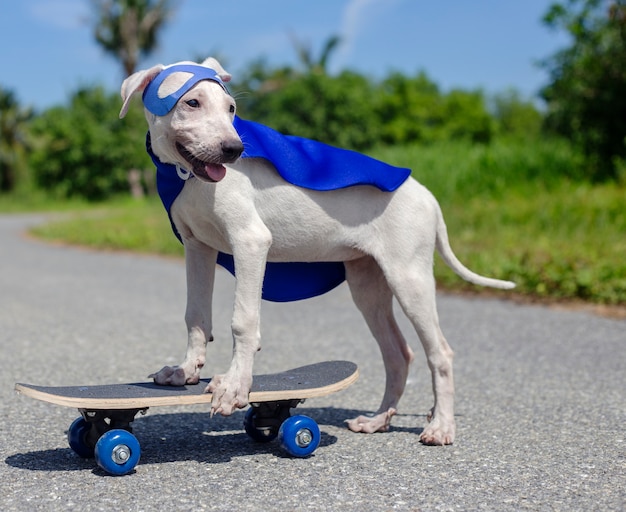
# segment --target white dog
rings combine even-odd
[[[391,303],[394,296],[413,325],[423,345],[432,375],[434,404],[420,438],[423,443],[438,445],[452,444],[455,434],[452,352],[439,327],[432,270],[435,247],[446,262],[462,279],[480,285],[510,290],[515,283],[482,277],[470,271],[457,260],[449,245],[446,228],[439,205],[431,193],[411,177],[389,192],[365,184],[325,191],[289,184],[265,158],[239,158],[249,142],[241,139],[234,126],[236,105],[223,84],[231,78],[215,59],[209,58],[200,65],[187,62],[169,66],[158,65],[127,77],[122,86],[122,118],[134,93],[143,92],[154,158],[178,170],[181,190],[169,208],[170,218],[185,247],[188,296],[185,319],[189,333],[186,357],[180,366],[165,367],[152,376],[158,384],[181,385],[198,382],[200,371],[205,363],[207,341],[212,341],[212,295],[217,254],[232,255],[237,278],[232,326],[234,345],[232,363],[225,374],[213,377],[207,391],[212,393],[212,411],[227,415],[247,405],[255,353],[260,349],[260,306],[267,262],[343,262],[346,278],[354,300],[381,349],[386,371],[386,388],[378,413],[349,420],[349,429],[364,432],[386,431],[402,394],[413,354],[395,322]]]

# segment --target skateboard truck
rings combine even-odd
[[[297,407],[300,403],[304,403],[304,399],[296,399],[292,400],[288,400],[268,402],[251,403],[250,408],[247,412],[244,419],[244,427],[247,434],[256,441],[261,442],[267,442],[271,441],[277,437],[281,426],[285,420],[291,416],[291,409]]]
[[[95,447],[98,440],[102,435],[111,430],[116,429],[120,429],[132,433],[132,428],[131,424],[134,420],[137,414],[145,415],[148,409],[148,407],[143,408],[124,410],[102,410],[78,409],[83,419],[89,426],[89,431],[85,433],[84,442],[91,447]]]

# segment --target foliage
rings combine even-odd
[[[121,201],[111,201],[93,208],[84,208],[75,215],[68,214],[63,220],[36,226],[31,232],[45,239],[109,250],[120,250],[178,256],[183,256],[183,246],[173,234],[167,215],[158,200],[127,200]]]
[[[133,73],[141,56],[146,56],[154,50],[157,44],[158,33],[170,17],[172,12],[172,0],[91,0],[96,17],[94,31],[95,40],[108,52],[119,59],[127,76]]]
[[[403,144],[415,142],[429,142],[452,139],[466,139],[475,142],[488,142],[493,134],[493,121],[486,110],[482,94],[478,92],[469,92],[455,90],[443,95],[436,84],[429,79],[425,73],[421,72],[414,77],[407,77],[396,72],[382,82],[379,95],[380,99],[379,111],[383,134],[381,141],[386,144]]]
[[[594,186],[588,183],[563,180],[548,189],[538,186],[514,187],[499,200],[471,197],[463,203],[450,204],[444,209],[453,245],[458,256],[473,269],[484,274],[495,273],[517,282],[516,292],[527,296],[557,299],[576,299],[605,304],[626,304],[626,265],[623,260],[623,254],[626,249],[626,239],[617,235],[626,231],[626,213],[623,207],[624,187],[611,183]],[[460,282],[449,270],[439,268],[439,280],[447,286],[462,287],[469,290],[474,288]]]
[[[523,101],[515,91],[495,97],[495,112],[489,112],[488,101],[481,91],[452,90],[444,94],[423,70],[412,77],[395,72],[379,82],[368,76],[346,71],[334,76],[327,74],[328,63],[341,39],[334,35],[326,41],[317,58],[310,47],[294,38],[293,43],[300,62],[300,69],[290,67],[270,68],[263,59],[253,62],[245,76],[234,87],[242,116],[266,124],[286,133],[303,136],[361,151],[380,144],[393,145],[463,139],[478,143],[489,143],[497,132],[512,134],[516,136],[534,136],[538,134],[541,116],[532,103]]]
[[[320,52],[319,57],[315,57],[314,52],[310,45],[301,41],[292,35],[292,43],[297,54],[299,62],[303,66],[307,73],[317,73],[326,74],[329,60],[338,47],[341,42],[341,38],[337,36],[332,36],[326,39]]]
[[[279,131],[289,134],[294,134],[348,148],[359,149],[370,147],[377,142],[380,133],[373,101],[374,89],[369,81],[363,76],[347,71],[335,77],[314,73],[294,76],[280,84],[278,90],[262,86],[257,93],[253,93],[239,102],[241,116],[269,125]],[[280,73],[273,75],[277,82],[280,78]]]
[[[330,77],[326,66],[340,39],[330,38],[316,57],[307,45],[294,40],[302,69],[269,67],[262,59],[252,64],[245,75],[233,87],[242,117],[260,121],[284,132],[321,140],[335,145],[368,151],[377,158],[413,169],[416,178],[430,188],[441,203],[456,253],[467,265],[481,273],[518,281],[518,293],[561,298],[576,298],[605,303],[626,304],[626,266],[623,262],[626,226],[623,184],[614,183],[592,186],[585,179],[589,167],[595,179],[626,174],[625,99],[618,94],[625,84],[623,1],[612,1],[608,17],[600,15],[602,0],[562,0],[568,5],[554,4],[546,19],[547,24],[564,27],[574,35],[574,45],[546,62],[554,81],[543,92],[549,107],[547,125],[577,143],[541,133],[542,113],[512,89],[488,99],[481,91],[443,91],[423,72],[408,77],[394,72],[379,82],[349,70]],[[139,105],[133,105],[123,121],[118,120],[119,98],[96,87],[77,90],[68,106],[51,108],[31,120],[10,95],[0,96],[2,137],[0,144],[0,180],[4,180],[7,158],[28,145],[28,134],[34,143],[28,162],[38,186],[57,197],[99,200],[127,192],[129,169],[153,169],[144,148],[145,122]],[[157,199],[109,205],[92,217],[38,228],[40,236],[82,244],[181,255],[181,248]],[[139,54],[155,47],[157,31],[167,17],[170,3],[165,0],[92,0],[101,11],[98,41],[121,60],[128,74],[133,71]],[[440,263],[436,267],[437,280],[446,287],[469,288]]]
[[[26,180],[25,155],[30,146],[30,142],[27,130],[27,125],[33,114],[31,110],[22,108],[19,104],[13,92],[0,88],[0,192],[4,193],[14,191],[20,182]]]
[[[487,143],[491,141],[495,128],[492,118],[487,111],[483,94],[479,91],[469,92],[458,90],[454,90],[443,97],[443,118],[445,122],[442,127],[444,138],[453,139],[467,139],[476,143]]]
[[[626,211],[623,207],[624,187],[613,184],[593,186],[579,178],[584,168],[582,157],[564,140],[544,138],[533,142],[498,139],[488,146],[477,146],[461,142],[446,141],[426,147],[384,148],[375,151],[374,155],[397,164],[411,166],[414,170],[413,175],[432,190],[439,199],[448,225],[452,244],[459,257],[473,269],[485,274],[495,274],[518,282],[516,293],[532,296],[570,299],[575,298],[605,303],[626,303],[626,267],[621,256],[626,249],[626,239],[618,234],[626,231]],[[438,281],[446,287],[476,290],[472,286],[461,283],[458,278],[442,265],[436,265]]]
[[[320,140],[337,146],[367,151],[382,145],[407,144],[432,144],[444,141],[463,140],[469,145],[479,143],[474,152],[486,155],[483,162],[472,162],[482,169],[489,163],[489,148],[505,135],[527,138],[529,144],[538,142],[537,119],[540,115],[530,102],[525,102],[513,91],[495,98],[491,113],[482,92],[454,90],[444,94],[423,72],[409,78],[396,73],[381,82],[375,82],[365,76],[347,71],[331,77],[319,71],[302,73],[290,68],[270,69],[260,61],[234,90],[239,99],[240,115],[265,123],[280,131]],[[67,107],[59,106],[44,112],[31,122],[33,137],[37,142],[29,161],[37,184],[60,196],[98,200],[128,190],[127,174],[130,169],[152,169],[144,150],[145,123],[139,104],[135,104],[123,122],[116,119],[120,100],[97,87],[78,90]],[[548,172],[571,176],[579,168],[565,169],[550,168]],[[508,166],[512,169],[527,165],[528,158],[518,154],[521,160]],[[239,91],[248,87],[256,91],[246,97]],[[519,170],[518,175],[528,175],[524,170]]]
[[[408,165],[414,169],[414,176],[434,192],[442,206],[452,245],[459,258],[472,269],[484,274],[517,281],[518,287],[513,293],[534,297],[577,299],[606,304],[626,304],[626,266],[623,255],[626,250],[626,239],[618,234],[626,232],[626,211],[623,207],[624,187],[614,183],[597,185],[566,179],[548,171],[554,169],[561,174],[579,165],[579,158],[565,141],[547,139],[531,145],[522,140],[505,142],[497,141],[490,147],[473,145],[465,141],[443,141],[421,146],[378,148],[373,155],[399,165]],[[81,212],[76,220],[39,227],[37,231],[40,236],[103,248],[157,252],[165,254],[183,254],[181,245],[171,232],[167,215],[158,200],[108,204],[104,210],[100,207],[91,215]],[[434,268],[439,285],[448,289],[481,290],[460,280],[439,260]],[[512,296],[509,291],[501,296]]]
[[[583,157],[566,140],[550,138],[537,139],[530,144],[524,139],[498,139],[491,144],[476,146],[463,141],[444,141],[426,146],[384,147],[373,150],[373,156],[413,169],[413,176],[429,188],[439,200],[446,219],[452,245],[459,258],[471,268],[481,273],[513,280],[519,285],[514,292],[523,295],[556,299],[575,299],[608,304],[626,304],[626,265],[622,257],[626,249],[626,239],[619,234],[626,232],[626,210],[622,204],[626,193],[624,186],[613,183],[593,185],[582,179],[585,167]],[[476,291],[475,287],[463,282],[442,264],[436,264],[436,276],[441,286],[448,288]]]
[[[59,197],[82,197],[89,200],[102,200],[119,193],[128,191],[128,171],[132,168],[152,168],[145,150],[145,121],[141,109],[133,107],[123,121],[118,119],[119,99],[117,95],[105,93],[100,87],[80,89],[72,98],[69,108],[55,107],[46,111],[34,120],[31,128],[33,136],[39,140],[30,157],[30,164],[38,185]]]
[[[452,139],[465,139],[475,142],[488,143],[494,135],[497,123],[487,109],[484,95],[478,91],[470,92],[455,90],[445,94],[422,72],[411,78],[395,73],[379,83],[355,72],[345,71],[335,76],[326,75],[316,66],[317,72],[300,73],[290,68],[267,69],[260,60],[235,88],[242,116],[268,125],[282,132],[302,136],[353,149],[363,150],[382,143],[391,145]]]
[[[238,84],[232,86],[238,100],[240,115],[266,124],[282,132],[320,140],[337,146],[365,151],[380,145],[431,143],[447,140],[463,140],[476,143],[490,143],[496,134],[508,132],[517,136],[528,129],[527,117],[540,114],[529,104],[525,104],[514,94],[498,100],[496,113],[489,113],[487,100],[481,92],[454,90],[443,94],[424,72],[408,78],[396,72],[378,83],[371,77],[348,71],[332,76],[327,74],[328,61],[339,43],[339,37],[330,37],[316,56],[308,45],[293,39],[300,61],[300,69],[289,67],[271,68],[262,60],[253,63]],[[129,171],[153,168],[144,150],[145,121],[138,108],[133,108],[123,122],[117,120],[118,99],[97,87],[85,87],[75,93],[68,106],[59,106],[43,112],[28,124],[35,143],[28,161],[36,185],[57,196],[100,200],[129,190]],[[129,74],[137,61],[133,56],[141,47],[146,52],[154,46],[160,24],[168,17],[171,3],[166,1],[112,0],[93,1],[100,15],[96,31],[99,42],[122,60]],[[3,142],[19,140],[17,128],[11,131],[18,139],[11,139],[12,135],[3,136]],[[154,23],[137,28],[139,18],[143,24],[150,18]],[[135,33],[135,39],[125,39],[128,31]],[[135,180],[141,173],[131,172]],[[135,30],[152,32],[141,35]],[[141,194],[141,186],[133,190]]]
[[[432,141],[440,138],[436,132],[442,121],[441,95],[438,86],[428,78],[426,74],[422,72],[411,78],[407,77],[399,73],[393,73],[383,81],[380,87],[381,96],[378,107],[382,132],[381,144],[406,144],[412,141]]]
[[[466,140],[456,141],[446,140],[427,145],[415,145],[399,147],[382,146],[371,151],[372,156],[402,167],[410,167],[413,171],[413,176],[429,188],[442,204],[465,204],[468,197],[490,200],[500,200],[507,196],[510,190],[539,189],[552,190],[566,180],[577,181],[583,173],[581,157],[566,140],[555,138],[538,139],[530,143],[525,139],[498,138],[488,145],[476,145]]]
[[[518,138],[531,139],[537,139],[541,134],[543,119],[542,115],[531,101],[523,99],[518,91],[514,89],[508,89],[493,96],[490,102],[492,111],[499,133]]]
[[[544,17],[545,23],[549,26],[567,31],[572,37],[572,46],[559,52],[544,63],[551,73],[551,84],[544,89],[542,94],[548,104],[547,125],[568,137],[582,148],[587,158],[591,177],[595,179],[617,178],[619,160],[626,157],[626,58],[626,0],[569,0],[565,2],[554,3]]]

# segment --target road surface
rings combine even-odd
[[[354,386],[338,394],[308,401],[298,409],[318,420],[322,431],[322,445],[310,459],[287,459],[276,444],[257,445],[242,432],[242,411],[229,418],[209,417],[205,407],[155,408],[135,422],[135,433],[142,443],[142,457],[135,473],[119,478],[106,476],[93,462],[79,459],[67,446],[65,433],[77,411],[31,400],[12,391],[16,381],[53,385],[135,381],[183,357],[186,337],[184,324],[185,270],[181,260],[46,245],[23,235],[29,225],[42,221],[42,216],[0,216],[0,394],[0,509],[6,511],[71,510],[180,511],[313,510],[317,511],[450,510],[513,510],[614,511],[626,509],[626,322],[582,313],[519,305],[503,300],[440,296],[439,307],[442,327],[455,351],[457,438],[453,447],[425,447],[417,441],[431,402],[430,378],[420,346],[404,318],[401,324],[418,356],[391,432],[373,435],[353,434],[344,427],[344,419],[376,409],[385,381],[378,349],[352,303],[345,284],[323,297],[298,303],[263,305],[263,348],[256,358],[256,371],[265,373],[328,359],[349,359],[360,365],[361,377]],[[225,370],[232,350],[229,329],[234,279],[220,271],[216,285],[213,342],[204,376]]]

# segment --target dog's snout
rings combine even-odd
[[[237,160],[243,152],[244,148],[242,142],[239,140],[234,140],[230,141],[225,141],[221,143],[221,147],[222,153],[225,163],[231,163]]]

